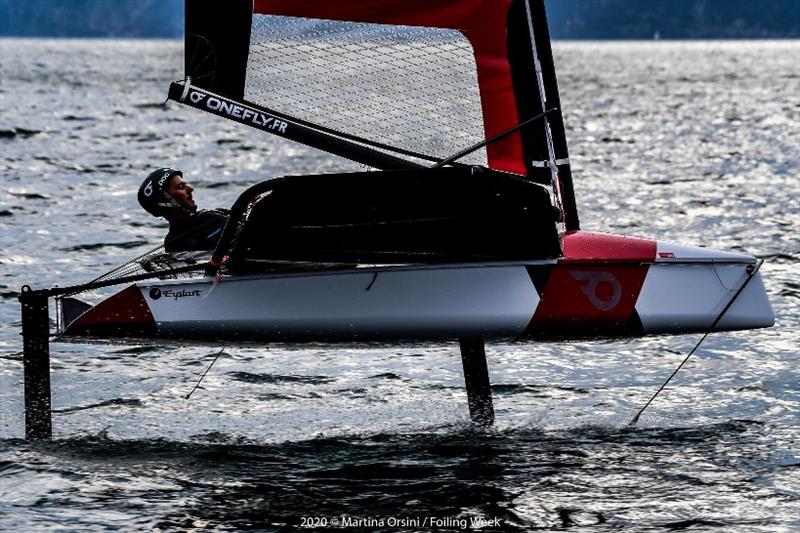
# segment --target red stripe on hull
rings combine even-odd
[[[90,309],[70,324],[64,332],[64,336],[77,335],[126,336],[134,336],[151,337],[156,333],[155,321],[149,307],[143,298],[140,289],[132,285],[122,291],[111,296]]]
[[[562,238],[563,259],[559,263],[585,260],[602,261],[654,261],[656,257],[657,241],[610,234],[575,231],[565,233]]]
[[[641,326],[635,307],[649,269],[649,263],[656,259],[657,241],[607,234],[583,232],[567,232],[562,239],[563,257],[551,271],[539,303],[529,326],[526,331],[527,335],[546,334],[591,335],[601,333],[641,333]]]
[[[543,295],[533,317],[529,330],[564,331],[584,330],[589,335],[595,331],[618,330],[622,331],[637,325],[635,306],[649,267],[645,265],[618,265],[574,266],[561,264],[553,268]]]

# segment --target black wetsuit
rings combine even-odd
[[[169,252],[213,250],[216,246],[229,217],[229,210],[216,209],[218,210],[201,210],[190,216],[170,221],[170,228],[164,242],[165,250]]]

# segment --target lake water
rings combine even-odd
[[[181,78],[182,48],[173,41],[1,40],[0,45],[0,265],[0,527],[9,530],[291,530],[302,524],[370,530],[462,530],[474,524],[503,529],[788,531],[800,530],[800,194],[800,41],[742,42],[555,43],[554,49],[583,228],[750,253],[767,259],[762,271],[777,321],[771,329],[712,335],[632,430],[626,424],[700,338],[694,335],[613,341],[489,346],[488,356],[498,421],[492,429],[480,432],[469,425],[458,346],[369,348],[229,346],[190,400],[183,399],[222,347],[52,344],[53,442],[24,442],[21,345],[18,294],[23,283],[39,287],[85,282],[161,242],[166,227],[139,209],[134,194],[149,168],[167,166],[183,169],[202,207],[228,207],[245,187],[269,176],[359,170],[359,165],[164,101],[168,82]]]

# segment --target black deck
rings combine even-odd
[[[550,259],[560,257],[561,253],[553,211],[547,190],[516,176],[476,167],[402,171],[371,172],[279,178],[254,186],[237,201],[238,205],[252,204],[248,214],[243,211],[244,223],[229,255],[235,260],[278,260],[373,263],[431,263]],[[238,215],[234,206],[232,221]]]

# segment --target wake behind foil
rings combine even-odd
[[[151,256],[140,258],[136,267],[158,279],[139,280],[92,307],[61,293],[59,336],[64,340],[127,338],[275,342],[348,342],[445,341],[465,338],[506,341],[681,333],[771,327],[773,317],[755,257],[647,239],[581,231],[543,1],[537,0],[455,0],[433,9],[427,1],[350,2],[242,0],[211,11],[204,2],[187,2],[185,79],[169,86],[171,100],[380,169],[376,172],[278,178],[262,182],[240,195],[217,249],[199,262],[205,273],[176,279],[174,270],[161,271]]]

